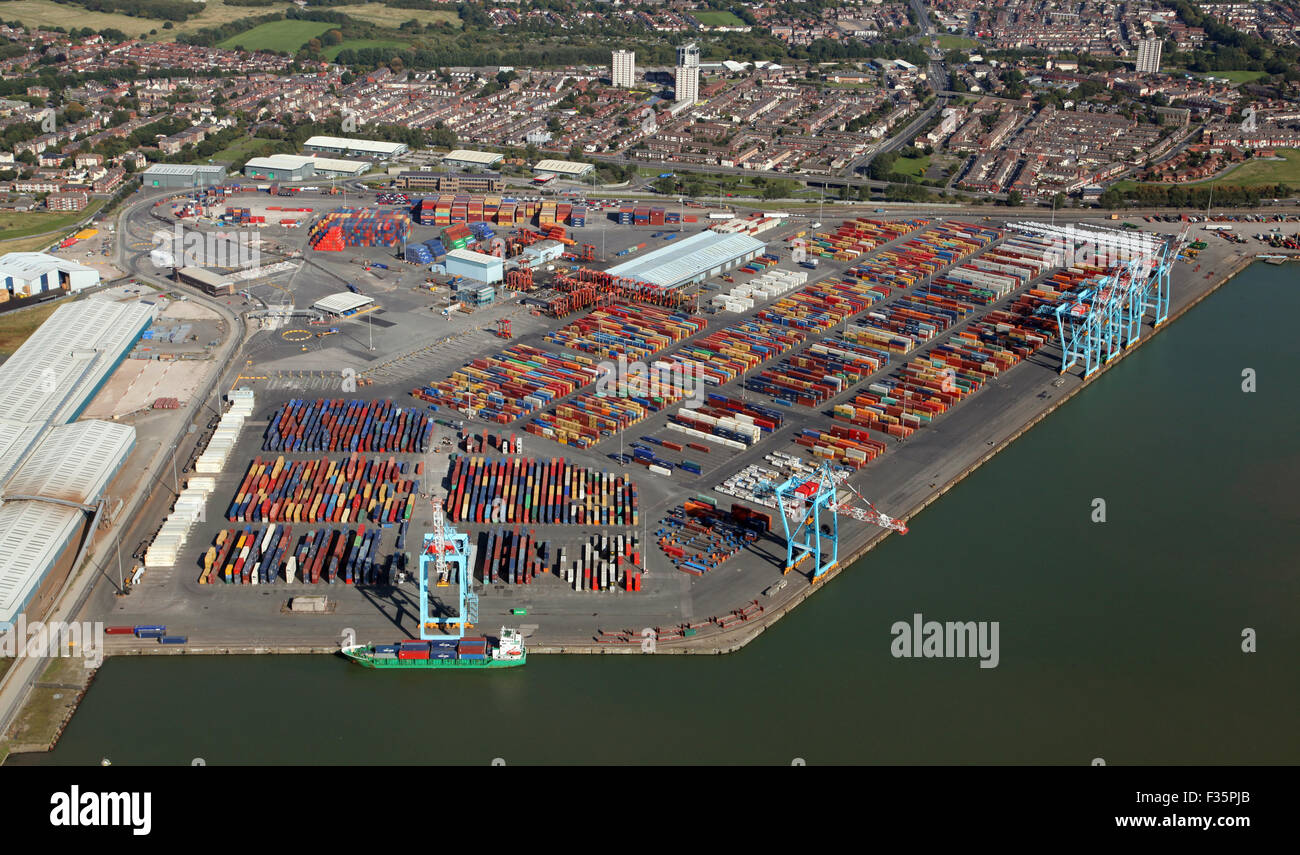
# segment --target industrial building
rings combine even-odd
[[[373,298],[352,292],[344,291],[329,295],[313,304],[313,308],[318,310],[330,316],[339,318],[352,316],[375,307],[375,302]]]
[[[59,307],[0,368],[0,546],[0,626],[28,607],[38,589],[49,595],[62,583],[55,579],[42,586],[84,519],[79,505],[92,505],[121,465],[134,442],[134,428],[95,421],[70,426],[124,359],[152,319],[152,308],[138,303],[120,303],[93,298]],[[17,496],[33,496],[60,501],[35,501]]]
[[[135,428],[129,425],[98,421],[86,421],[51,428],[4,486],[0,509],[0,629],[13,622],[19,613],[28,613],[28,621],[39,620],[46,613],[74,566],[77,553],[69,548],[79,543],[82,530],[89,538],[93,510],[135,445]]]
[[[666,246],[635,259],[610,268],[607,272],[613,276],[632,279],[666,288],[676,288],[719,275],[761,255],[766,249],[766,245],[755,238],[745,234],[723,234],[711,231],[705,231]]]
[[[59,307],[0,367],[0,484],[4,481],[46,426],[63,424],[75,419],[122,361],[152,320],[151,307],[135,303],[118,303],[92,298]]]
[[[628,50],[614,50],[612,54],[611,69],[611,80],[613,86],[623,88],[632,88],[635,84],[635,52]]]
[[[501,258],[465,249],[453,249],[447,253],[445,262],[447,275],[464,277],[488,284],[500,282],[504,277],[504,262]]]
[[[211,296],[223,296],[232,294],[234,290],[234,279],[227,275],[201,267],[186,266],[177,270],[177,279],[184,284],[199,288]]]
[[[225,167],[217,165],[156,164],[142,172],[142,188],[155,188],[180,189],[218,185],[225,181],[227,173]]]
[[[371,169],[372,164],[366,161],[345,160],[329,158],[282,154],[277,154],[267,157],[257,157],[249,159],[244,166],[243,174],[248,177],[282,181],[302,181],[314,178],[345,177],[361,176]]]
[[[543,159],[534,166],[534,173],[539,176],[544,175],[552,175],[567,178],[579,178],[588,174],[595,169],[594,164],[550,159]]]
[[[501,162],[504,156],[500,153],[461,149],[452,151],[443,157],[442,164],[450,168],[471,169],[484,169],[495,165]]]
[[[73,293],[99,285],[100,275],[96,269],[71,260],[48,254],[33,252],[15,252],[0,256],[0,282],[4,286],[0,296],[0,302],[13,298],[29,297],[52,290],[61,290]]]
[[[313,136],[304,143],[304,151],[341,155],[345,157],[363,157],[378,160],[387,160],[407,152],[410,148],[404,143],[400,143],[352,138],[343,138],[328,136]]]
[[[505,185],[500,173],[437,173],[429,171],[407,171],[399,174],[396,180],[397,186],[402,189],[419,192],[462,193],[486,194],[503,192]]]
[[[554,240],[543,240],[524,248],[522,253],[521,264],[526,267],[535,268],[541,265],[559,260],[562,256],[564,251],[564,245]]]

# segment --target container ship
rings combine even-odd
[[[502,627],[499,642],[494,644],[484,637],[426,641],[403,641],[393,644],[348,645],[341,648],[341,653],[352,661],[369,668],[396,669],[462,669],[515,667],[526,663],[526,650],[519,631]]]

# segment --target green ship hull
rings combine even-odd
[[[461,659],[457,658],[445,659],[399,659],[394,656],[376,656],[372,645],[362,645],[341,650],[342,654],[354,662],[367,668],[405,670],[444,669],[449,670],[496,669],[522,666],[526,661],[526,653],[522,653],[518,658],[504,659]]]

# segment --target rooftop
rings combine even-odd
[[[454,249],[447,252],[447,257],[467,262],[479,264],[486,264],[503,263],[501,258],[467,249]]]
[[[762,251],[767,245],[751,236],[742,234],[723,234],[712,231],[704,231],[609,269],[611,275],[635,279],[664,287],[674,287],[755,250]]]
[[[43,253],[31,252],[14,252],[0,256],[0,276],[12,276],[25,280],[33,279],[53,270],[68,272],[76,271],[87,272],[95,272],[93,268],[71,260]]]
[[[267,157],[252,157],[246,162],[245,167],[271,169],[298,169],[305,165],[311,165],[324,170],[349,172],[369,169],[371,164],[365,161],[360,161],[287,154],[277,154]]]
[[[153,164],[142,174],[149,175],[169,175],[188,176],[200,173],[225,174],[226,170],[225,166],[214,165],[169,164]]]
[[[487,166],[497,163],[503,159],[503,155],[493,152],[460,149],[451,151],[442,160],[470,163]]]
[[[220,273],[201,267],[186,266],[179,269],[178,273],[182,276],[205,284],[210,287],[218,289],[234,285],[234,279],[230,275]]]
[[[545,159],[535,164],[534,171],[541,173],[552,173],[564,175],[582,175],[591,171],[595,168],[592,164],[550,159]]]
[[[407,144],[373,140],[350,138],[343,138],[319,135],[311,137],[305,142],[304,146],[313,146],[371,151],[393,155],[407,150]]]
[[[95,420],[54,427],[4,487],[4,496],[36,496],[89,505],[97,501],[135,443],[134,427]],[[86,513],[75,507],[37,500],[5,500],[0,506],[0,626],[13,620],[81,525]]]
[[[336,314],[343,314],[374,303],[373,298],[363,295],[345,291],[329,295],[313,304],[313,308],[326,312]]]
[[[0,439],[0,483],[4,482],[46,425],[59,425],[75,418],[151,320],[151,307],[135,303],[118,303],[91,298],[59,307],[0,368],[0,407],[4,429]]]

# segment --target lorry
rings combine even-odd
[[[818,265],[817,259],[811,259],[798,262],[799,266],[812,270],[816,269]]]

